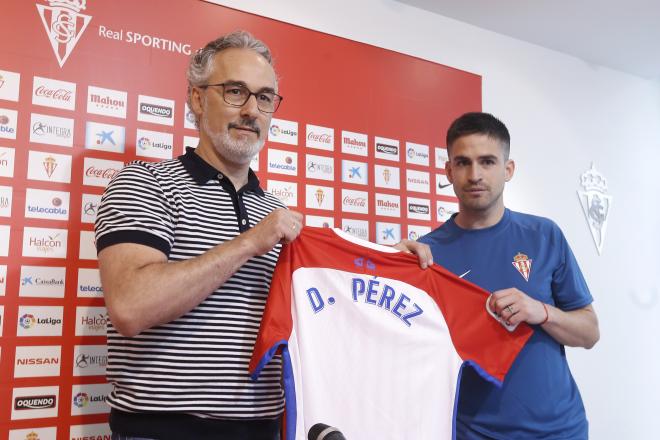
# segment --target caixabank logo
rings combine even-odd
[[[52,48],[60,67],[62,67],[69,57],[93,17],[81,13],[86,7],[86,0],[49,0],[47,5],[43,2],[35,4]]]

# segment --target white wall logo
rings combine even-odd
[[[398,162],[400,160],[399,147],[399,141],[387,138],[375,137],[375,158],[389,160]]]
[[[367,164],[363,162],[358,162],[346,160],[342,160],[342,182],[349,183],[364,185],[367,185],[368,181],[368,171]]]
[[[294,176],[298,174],[297,153],[269,148],[268,151],[268,164],[267,171],[271,173],[285,174]]]
[[[0,337],[2,336],[3,332],[4,314],[4,305],[0,305]]]
[[[91,194],[82,194],[81,218],[81,222],[84,223],[93,224],[96,218],[101,199],[101,195]]]
[[[397,217],[401,217],[400,202],[400,196],[396,195],[384,194],[375,193],[375,211],[376,215],[384,216]]]
[[[429,164],[429,145],[418,144],[410,142],[406,142],[406,159],[407,163],[428,166]]]
[[[65,293],[65,279],[66,269],[62,267],[26,266],[22,266],[21,269],[19,289],[19,296],[24,297],[40,297],[63,298]]]
[[[307,124],[306,127],[306,146],[310,148],[314,148],[329,151],[334,151],[334,130],[331,128]]]
[[[581,183],[583,190],[577,192],[586,219],[595,245],[599,255],[602,253],[609,214],[610,214],[613,197],[607,194],[607,182],[604,176],[595,169],[595,165],[592,163],[591,168],[581,175]]]
[[[111,432],[108,423],[102,423],[99,424],[72,425],[70,429],[70,436],[69,440],[111,440]]]
[[[82,230],[84,231],[80,231],[79,254],[79,259],[84,260],[97,260],[97,253],[95,243],[95,236],[93,231],[86,231]]]
[[[173,137],[172,133],[156,132],[142,129],[138,129],[136,139],[136,155],[154,158],[165,159],[171,159],[173,156]]]
[[[69,207],[70,193],[63,191],[52,191],[27,188],[25,195],[25,212],[24,214],[26,218],[37,218],[53,220],[68,220],[69,216]]]
[[[32,104],[68,110],[75,110],[76,92],[76,84],[69,82],[35,76],[33,82]]]
[[[24,227],[22,255],[26,257],[66,258],[68,229],[50,229],[44,228]]]
[[[0,225],[0,256],[6,257],[8,256],[8,252],[10,236],[10,227],[7,225]]]
[[[107,353],[107,345],[77,345],[74,347],[73,362],[73,376],[105,375],[108,358]]]
[[[363,156],[367,157],[368,153],[368,137],[366,134],[356,133],[348,131],[342,131],[342,153]]]
[[[410,197],[408,197],[406,207],[407,205],[407,218],[414,219],[430,221],[431,219],[431,207],[430,200]]]
[[[436,194],[440,195],[449,196],[455,197],[455,193],[452,185],[445,174],[436,173],[436,182],[435,186]]]
[[[369,210],[369,201],[368,192],[364,191],[359,191],[346,189],[342,189],[342,211],[347,212],[364,214],[368,214]]]
[[[319,227],[327,227],[334,228],[334,218],[332,217],[317,216],[311,215],[305,215],[305,222],[306,226]]]
[[[92,86],[88,86],[87,105],[87,113],[108,116],[126,119],[127,97],[127,92]]]
[[[110,181],[124,166],[123,162],[98,159],[86,157],[84,160],[84,164],[83,185],[106,187]]]
[[[412,240],[417,240],[421,237],[431,232],[431,228],[427,226],[412,225],[408,225],[408,232],[407,239]]]
[[[17,102],[19,97],[20,75],[19,73],[11,72],[10,71],[0,70],[0,99],[5,100]]]
[[[441,201],[437,201],[436,211],[437,215],[436,220],[443,223],[449,220],[449,219],[453,214],[458,212],[459,208],[457,203],[453,202]]]
[[[86,124],[85,148],[89,149],[119,153],[124,153],[125,147],[125,127],[88,121]]]
[[[13,188],[9,186],[0,186],[0,217],[11,217],[11,213],[12,203]]]
[[[84,268],[78,268],[77,297],[100,298],[104,297],[98,269]]]
[[[30,142],[69,147],[73,147],[74,125],[74,120],[69,118],[63,118],[33,113],[32,112],[30,126]]]
[[[267,191],[277,198],[283,203],[287,206],[291,206],[293,207],[297,206],[297,195],[298,191],[297,187],[297,183],[292,182],[278,181],[269,179],[267,185]]]
[[[36,387],[14,388],[12,395],[12,405],[11,420],[17,420],[41,418],[57,417],[58,410],[59,390],[59,386],[46,386],[42,387]]]
[[[365,220],[346,219],[342,219],[342,230],[347,233],[357,238],[369,241],[369,222]]]
[[[17,111],[8,109],[0,108],[0,138],[12,139],[16,139],[17,121]]]
[[[446,148],[436,147],[435,150],[435,167],[439,169],[445,169],[445,165],[448,160],[448,153]]]
[[[108,319],[107,311],[105,307],[77,307],[76,310],[75,336],[106,336],[106,326]]]
[[[185,147],[188,147],[197,148],[197,147],[199,143],[199,137],[185,136],[183,138],[183,151],[185,151]],[[254,156],[258,158],[258,154]]]
[[[0,177],[13,177],[14,173],[15,152],[14,148],[0,147]]]
[[[175,102],[172,100],[142,95],[138,95],[138,108],[137,113],[139,121],[148,122],[157,124],[173,126],[174,122],[174,110]]]
[[[7,266],[5,265],[0,265],[0,296],[4,296],[6,292],[7,276]],[[1,321],[0,324],[1,326]]]
[[[69,155],[65,155],[46,152],[34,151],[30,150],[28,154],[28,179],[46,181],[65,183],[70,183],[71,177],[71,171],[72,157]]]
[[[9,431],[9,440],[56,440],[57,431],[56,427],[47,427],[43,428],[34,428],[14,430]]]
[[[61,345],[55,346],[22,346],[16,347],[14,374],[14,378],[31,377],[47,377],[60,375],[61,355]]]
[[[408,191],[412,191],[424,193],[428,194],[430,191],[430,177],[428,172],[419,171],[413,170],[406,170],[406,187]]]
[[[73,385],[72,390],[71,415],[97,414],[108,413],[110,409],[106,402],[107,396],[112,391],[112,385],[105,383],[104,384],[84,385]]]
[[[400,190],[400,175],[399,168],[395,167],[386,166],[380,165],[375,165],[374,170],[374,181],[376,187]]]
[[[306,177],[315,179],[333,181],[334,179],[334,159],[330,157],[306,154]]]
[[[381,244],[388,245],[392,245],[398,243],[401,239],[401,228],[399,224],[379,222],[376,222],[376,243]]]
[[[268,138],[269,141],[293,145],[298,145],[298,122],[290,121],[280,119],[272,118],[269,129]]]
[[[314,185],[306,185],[306,208],[329,210],[334,210],[334,188]]]
[[[17,332],[17,336],[62,336],[63,306],[19,306],[18,313]]]
[[[64,65],[92,18],[88,15],[80,14],[80,11],[86,9],[85,0],[67,0],[63,1],[53,0],[49,0],[50,7],[42,4],[37,4],[37,9],[57,60],[60,67]]]
[[[196,117],[195,115],[189,107],[187,103],[185,103],[184,124],[184,128],[188,129],[197,130],[197,128],[195,125],[195,121]]]

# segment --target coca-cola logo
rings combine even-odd
[[[366,198],[360,197],[355,197],[345,196],[343,199],[343,204],[345,205],[352,206],[365,207],[366,205]]]
[[[307,137],[308,140],[324,143],[329,144],[332,142],[332,137],[328,134],[317,134],[313,132],[310,132]]]
[[[85,171],[85,175],[88,177],[92,177],[104,179],[108,179],[109,180],[113,178],[119,171],[118,169],[110,168],[97,168],[93,166],[89,166]]]
[[[35,95],[41,97],[45,97],[51,99],[58,100],[66,102],[71,102],[71,100],[73,93],[72,91],[60,88],[58,89],[50,89],[44,86],[39,86],[35,91]]]

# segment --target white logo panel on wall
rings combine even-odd
[[[112,385],[107,383],[102,384],[82,385],[73,385],[72,390],[71,415],[100,414],[110,412],[110,407],[106,404],[107,395],[112,391]]]
[[[408,191],[412,191],[417,192],[429,194],[430,190],[430,176],[428,172],[419,171],[413,170],[406,170],[406,187]]]
[[[81,222],[84,223],[93,224],[96,218],[101,199],[101,195],[91,194],[82,194],[81,209]]]
[[[7,266],[5,265],[0,265],[0,296],[4,296],[6,292],[7,276]]]
[[[408,233],[407,238],[410,240],[417,240],[421,237],[431,232],[431,227],[427,226],[412,225],[408,225],[408,230],[407,228]]]
[[[13,177],[14,173],[15,152],[14,148],[0,147],[0,177]]]
[[[306,126],[306,146],[310,148],[314,148],[329,151],[334,151],[334,129],[330,128],[308,124]]]
[[[0,186],[0,217],[11,217],[12,202],[13,188],[8,186]]]
[[[368,155],[368,137],[366,134],[350,132],[351,131],[342,131],[342,147],[341,151],[346,154],[350,154],[367,157]]]
[[[70,110],[75,110],[76,96],[76,84],[69,82],[35,76],[33,82],[32,104],[61,109]]]
[[[342,189],[342,211],[345,212],[365,214],[368,214],[369,210],[369,199],[368,192],[364,191],[359,191],[346,189]]]
[[[77,293],[77,297],[98,298],[103,298],[103,292],[100,280],[99,270],[91,268],[78,268]]]
[[[188,147],[197,148],[197,147],[199,143],[199,137],[188,136],[184,136],[183,139],[183,150],[185,153],[185,148]]]
[[[46,152],[34,151],[30,150],[28,156],[28,179],[35,180],[55,182],[66,183],[70,183],[71,175],[72,157],[69,155],[58,154]]]
[[[174,124],[174,113],[175,103],[173,100],[143,95],[138,95],[138,102],[137,117],[138,121],[147,122],[164,125],[173,126]]]
[[[436,173],[436,178],[435,191],[437,195],[442,195],[455,197],[456,195],[454,191],[453,186],[449,181],[446,175],[440,173]]]
[[[136,155],[141,156],[162,159],[172,159],[173,155],[173,135],[170,133],[158,132],[140,129],[137,129],[136,142]]]
[[[296,176],[298,173],[298,153],[270,148],[268,150],[268,164],[267,171],[271,173],[275,173]]]
[[[36,297],[63,298],[65,293],[65,287],[66,267],[28,266],[21,266],[19,296],[24,297]]]
[[[342,221],[342,230],[347,233],[357,238],[369,241],[369,222],[365,220],[348,219],[344,218]]]
[[[70,193],[63,191],[55,191],[27,188],[25,195],[25,210],[24,214],[26,218],[37,218],[53,220],[68,220],[69,214]]]
[[[399,168],[395,167],[379,165],[375,165],[374,170],[374,181],[376,187],[400,190],[400,175]]]
[[[380,216],[399,217],[401,216],[400,203],[400,196],[396,195],[384,194],[375,193],[375,213]]]
[[[368,171],[367,164],[363,162],[358,162],[346,160],[342,160],[342,182],[349,183],[364,185],[367,185],[368,181]]]
[[[442,201],[437,201],[437,205],[436,210],[437,215],[436,220],[439,222],[446,222],[451,216],[459,211],[458,203],[454,202]]]
[[[197,127],[195,125],[195,115],[192,111],[188,105],[187,101],[184,105],[184,111],[185,109],[184,118],[184,128],[193,130],[197,130]]]
[[[16,336],[62,336],[63,306],[19,306],[18,313],[17,331]]]
[[[24,227],[22,255],[26,257],[59,258],[66,258],[68,229],[54,229],[44,228]]]
[[[19,98],[20,78],[20,73],[13,72],[2,70],[0,70],[0,99],[5,100],[17,102]]]
[[[327,227],[334,228],[334,217],[329,217],[310,215],[305,215],[305,222],[306,226],[319,227]]]
[[[407,217],[411,219],[431,221],[431,205],[429,199],[425,199],[409,197],[407,199]]]
[[[399,141],[391,139],[379,137],[375,137],[375,158],[380,159],[395,161],[399,162],[400,158],[400,152]]]
[[[87,105],[87,113],[126,119],[127,99],[127,92],[92,86],[88,86]]]
[[[307,184],[306,187],[306,207],[308,208],[326,210],[334,210],[334,188],[331,187],[312,185]]]
[[[117,153],[124,153],[125,149],[125,128],[121,126],[100,123],[89,121],[86,124],[85,148],[95,150]]]
[[[48,377],[60,375],[61,355],[61,345],[54,346],[20,346],[16,347],[16,351],[14,367],[14,378],[35,377]]]
[[[0,337],[1,337],[3,333],[4,319],[4,305],[0,305]]]
[[[57,431],[56,427],[41,427],[39,428],[34,428],[13,430],[9,431],[9,435],[8,440],[56,440]]]
[[[80,306],[76,308],[75,336],[106,336],[106,326],[108,318],[107,312],[105,307],[92,307]]]
[[[74,120],[70,118],[64,118],[40,114],[32,112],[30,126],[30,142],[67,147],[73,147],[74,124]]]
[[[51,6],[46,6],[42,4],[36,4],[38,12],[54,53],[61,68],[67,60],[92,18],[91,16],[78,13],[85,8],[85,2],[75,2],[73,8],[65,2],[60,2],[49,0]]]
[[[448,153],[446,148],[436,147],[435,148],[435,168],[440,169],[445,169],[445,165],[448,160]]]
[[[108,423],[102,423],[100,424],[72,425],[70,431],[69,440],[107,440],[111,438],[111,432]]]
[[[307,154],[306,155],[306,177],[321,180],[334,181],[334,159],[331,157]]]
[[[418,165],[429,166],[429,146],[427,145],[414,143],[410,142],[406,142],[406,162],[410,164],[414,164]]]
[[[73,376],[80,376],[105,375],[106,373],[107,359],[107,345],[77,345],[74,347],[73,362]]]
[[[0,108],[0,138],[12,139],[16,139],[17,123],[18,114],[17,111],[8,109]]]
[[[251,160],[250,164],[250,168],[254,171],[259,171],[259,154],[256,154]]]
[[[124,166],[123,162],[84,157],[84,166],[83,185],[106,187],[110,181]]]
[[[393,223],[380,222],[376,222],[376,244],[391,245],[398,243],[401,239],[401,225]]]
[[[603,254],[602,253],[609,214],[610,214],[613,197],[608,194],[607,182],[604,176],[596,170],[595,166],[592,162],[590,169],[581,175],[580,179],[583,190],[578,190],[577,194],[588,224],[591,235],[599,255]]]
[[[294,145],[298,145],[298,122],[290,121],[280,119],[272,118],[268,134],[268,141]]]
[[[9,256],[8,255],[9,244],[10,238],[10,227],[7,225],[0,225],[0,256],[5,257]]]
[[[59,400],[59,386],[44,386],[42,387],[34,387],[14,388],[12,395],[12,403],[11,420],[18,420],[44,418],[57,417]]]
[[[84,260],[97,260],[97,253],[95,243],[95,236],[93,231],[80,231],[79,254],[79,259]]]
[[[298,188],[297,183],[284,181],[268,180],[267,187],[267,191],[277,198],[283,203],[287,206],[297,207]]]

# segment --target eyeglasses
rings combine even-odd
[[[200,88],[205,89],[209,87],[222,87],[223,91],[222,95],[225,102],[230,105],[236,107],[241,107],[245,105],[253,94],[256,99],[258,109],[265,113],[273,113],[277,110],[283,99],[283,97],[273,92],[266,91],[252,92],[244,85],[239,83],[219,83],[217,84],[210,84],[198,86]]]

